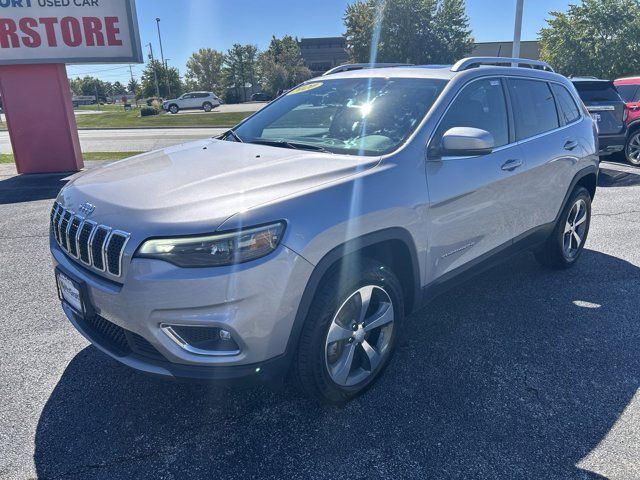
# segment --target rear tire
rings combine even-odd
[[[640,129],[637,129],[629,135],[626,143],[624,152],[626,160],[628,163],[634,166],[640,166]]]
[[[551,235],[542,247],[535,253],[536,259],[543,265],[555,269],[565,269],[574,265],[581,255],[588,235],[591,218],[591,197],[588,191],[583,187],[579,186],[574,191],[570,197]]]
[[[404,315],[402,288],[396,276],[389,268],[374,260],[362,259],[351,262],[347,260],[334,269],[320,286],[311,305],[301,336],[294,364],[294,373],[298,383],[307,395],[322,403],[343,404],[365,391],[379,376],[388,364],[395,348],[396,336]]]
[[[209,111],[210,113],[213,109],[213,105],[211,103],[207,102],[206,101],[203,105],[203,110],[208,113]]]

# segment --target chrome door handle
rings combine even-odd
[[[573,150],[578,146],[578,142],[573,140],[569,140],[565,143],[564,148],[565,150],[569,150],[569,151]]]
[[[510,172],[518,168],[523,165],[523,161],[516,159],[511,159],[504,163],[501,168],[504,171],[508,171]]]

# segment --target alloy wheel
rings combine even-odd
[[[587,227],[588,211],[586,202],[580,198],[574,204],[570,210],[565,225],[563,237],[563,251],[566,258],[571,259],[577,255],[584,241]]]
[[[325,341],[325,364],[330,377],[339,386],[352,386],[360,383],[376,372],[390,349],[394,325],[394,312],[393,303],[390,296],[382,287],[375,285],[368,285],[358,289],[340,306],[331,323]]]
[[[626,151],[626,157],[629,163],[636,165],[640,165],[640,131],[637,131],[632,135],[627,144]]]

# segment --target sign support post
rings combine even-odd
[[[40,64],[38,65],[0,65],[0,92],[2,96],[9,133],[18,173],[76,172],[84,167],[65,64]]]

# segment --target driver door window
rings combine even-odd
[[[443,135],[450,129],[456,127],[471,127],[485,130],[493,135],[496,148],[509,144],[509,126],[506,101],[501,79],[483,79],[474,81],[465,87],[452,103],[442,120],[436,134],[435,138],[438,146]]]

